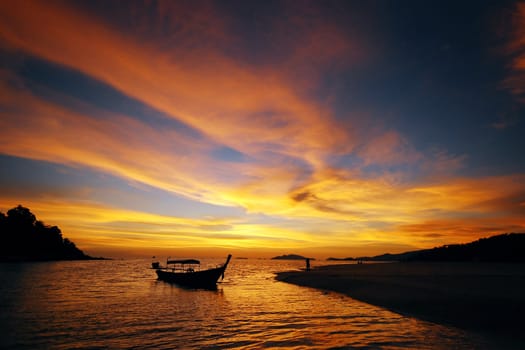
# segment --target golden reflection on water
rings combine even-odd
[[[269,347],[308,348],[352,347],[356,348],[415,349],[480,348],[480,339],[471,334],[405,317],[343,296],[275,281],[273,272],[302,267],[295,262],[279,262],[264,260],[234,260],[226,272],[226,278],[215,291],[185,289],[156,280],[148,261],[101,261],[22,264],[6,264],[1,267],[2,284],[0,298],[3,313],[0,317],[2,334],[11,334],[1,339],[0,348],[27,349],[112,348],[230,348],[257,349]]]

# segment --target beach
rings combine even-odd
[[[525,314],[525,264],[487,263],[453,263],[433,262],[429,263],[415,262],[405,263],[395,262],[391,263],[357,264],[356,263],[316,267],[310,271],[295,271],[281,272],[276,275],[276,280],[303,286],[341,293],[361,301],[388,309],[397,313],[437,323],[478,331],[504,333],[520,336]]]

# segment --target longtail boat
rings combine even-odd
[[[232,256],[229,254],[225,263],[216,267],[203,270],[200,269],[200,261],[195,259],[175,260],[167,260],[166,266],[161,266],[159,262],[153,262],[151,267],[155,270],[159,280],[184,286],[199,288],[216,288],[216,284],[219,278],[220,277],[224,278],[224,273]]]

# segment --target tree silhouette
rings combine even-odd
[[[75,244],[68,239],[63,237],[60,229],[56,226],[47,226],[42,221],[38,221],[35,216],[28,208],[19,205],[8,211],[6,215],[0,212],[0,239],[2,243],[0,246],[0,261],[41,260],[66,260],[89,259],[91,258],[78,249]]]

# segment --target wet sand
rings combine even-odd
[[[437,323],[450,325],[471,330],[502,332],[523,336],[523,324],[525,320],[525,264],[483,263],[399,263],[355,264],[320,266],[309,271],[293,271],[277,273],[277,280],[298,285],[342,293],[359,300],[391,310],[398,313]]]

